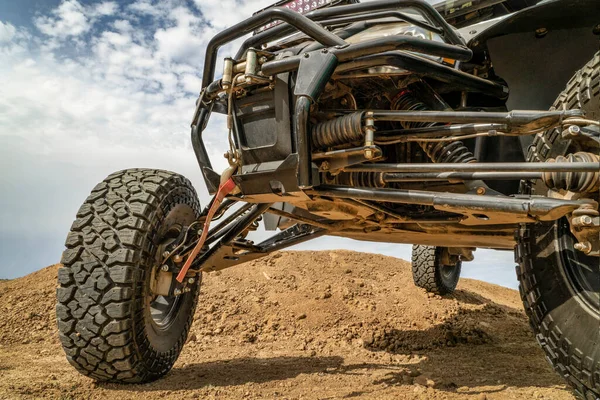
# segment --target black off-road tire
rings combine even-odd
[[[442,265],[441,261],[442,247],[422,245],[413,245],[412,250],[412,269],[413,279],[416,286],[423,288],[428,292],[443,295],[453,293],[459,280],[462,264],[460,260],[454,265]]]
[[[60,339],[68,360],[79,372],[100,381],[135,383],[152,381],[166,374],[173,366],[185,342],[194,315],[201,276],[196,279],[189,292],[169,299],[168,313],[158,314],[164,319],[154,320],[150,306],[156,297],[151,293],[149,283],[152,269],[160,259],[160,242],[168,232],[179,226],[188,225],[199,217],[200,207],[195,190],[187,179],[175,173],[157,170],[133,169],[113,173],[94,188],[79,210],[66,240],[66,248],[62,257],[63,268],[59,268],[56,311]]]
[[[560,221],[522,225],[518,231],[515,256],[522,300],[536,338],[553,368],[572,386],[580,397],[588,399],[600,399],[600,297],[600,258],[587,256],[573,249],[576,240],[570,232],[568,222],[564,217]],[[583,109],[588,119],[600,120],[600,53],[596,53],[590,62],[574,75],[553,105],[553,109]],[[536,162],[560,155],[568,154],[580,149],[571,147],[577,144],[562,140],[560,129],[555,129],[536,136],[528,154],[528,161]],[[522,192],[528,194],[535,190],[531,182],[522,182]],[[598,193],[593,193],[590,197],[598,199]]]

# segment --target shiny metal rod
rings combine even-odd
[[[600,164],[593,162],[574,162],[570,163],[562,162],[504,162],[500,163],[418,163],[412,164],[408,163],[396,164],[383,163],[371,164],[365,164],[347,167],[343,171],[360,172],[377,172],[400,173],[444,172],[541,172],[598,172],[600,169]]]

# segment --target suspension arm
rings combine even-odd
[[[542,197],[528,198],[516,198],[504,196],[482,196],[478,195],[395,189],[382,189],[358,188],[343,186],[322,185],[307,192],[311,195],[315,195],[336,198],[343,198],[406,204],[413,204],[431,206],[438,210],[463,214],[465,218],[460,223],[466,225],[491,225],[516,223],[555,220],[583,206],[589,205],[593,201],[585,200],[562,200]]]
[[[210,250],[197,260],[197,265],[200,265],[200,271],[208,272],[221,270],[227,268],[262,257],[272,252],[298,244],[327,234],[328,230],[321,228],[303,224],[297,224],[280,232],[272,237],[256,245],[240,242],[233,241],[227,244],[221,241],[213,247]]]
[[[592,162],[501,162],[499,163],[413,163],[391,164],[387,163],[367,164],[345,167],[344,171],[361,172],[411,173],[434,173],[455,172],[464,173],[487,172],[592,172],[597,172],[600,168],[600,164]]]

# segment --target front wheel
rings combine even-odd
[[[588,255],[574,249],[577,241],[571,231],[567,217],[557,221],[522,225],[517,234],[516,260],[519,264],[517,268],[521,298],[538,342],[546,353],[546,358],[556,371],[573,387],[579,395],[587,399],[600,398],[600,258]],[[583,109],[587,119],[600,120],[600,53],[596,53],[593,59],[572,78],[554,105],[555,109]],[[598,152],[597,148],[587,148],[585,142],[570,142],[561,138],[559,128],[537,135],[529,151],[528,162],[544,161],[549,158],[579,151]],[[523,182],[522,192],[529,195],[533,189],[533,183]],[[594,193],[587,193],[586,197],[598,200],[597,189]],[[545,194],[540,190],[547,190],[538,184],[538,194]]]
[[[200,207],[196,192],[186,178],[171,172],[155,170],[131,169],[112,174],[95,187],[78,212],[66,241],[66,248],[62,257],[63,268],[59,268],[56,311],[60,339],[68,360],[79,372],[100,381],[136,383],[152,381],[166,374],[173,366],[185,342],[193,318],[200,281],[199,275],[189,287],[189,291],[179,296],[157,295],[152,292],[152,280],[160,263],[162,252],[182,231],[200,216]]]

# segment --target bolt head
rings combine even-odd
[[[305,58],[309,58],[310,57],[309,53],[304,53],[303,56]]]
[[[170,254],[169,251],[165,251],[162,253],[163,257],[167,258],[165,257],[169,257]]]
[[[545,36],[548,32],[548,29],[546,28],[537,28],[535,32],[536,37],[540,38]]]
[[[575,135],[580,133],[580,127],[576,125],[573,125],[568,128],[569,133],[570,133]]]
[[[166,272],[167,271],[169,270],[169,266],[165,264],[166,265],[162,265],[161,268],[161,270]]]
[[[478,187],[476,191],[477,194],[480,195],[484,195],[486,193],[486,189],[483,187]]]
[[[590,253],[592,249],[592,246],[590,242],[586,241],[587,242],[580,242],[575,244],[574,247],[577,250],[582,252],[586,254]]]
[[[189,284],[193,284],[195,281],[195,279],[193,278],[189,278],[188,281]]]
[[[182,292],[179,288],[175,288],[173,293],[175,294],[173,295],[177,295],[175,296],[182,294]]]

